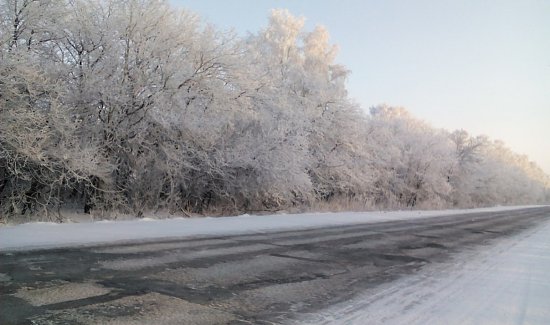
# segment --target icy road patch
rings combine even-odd
[[[452,261],[428,267],[413,276],[389,283],[351,301],[334,306],[315,315],[309,315],[299,323],[320,324],[498,324],[550,324],[550,220],[539,227],[509,238],[502,238],[496,245],[458,254]]]

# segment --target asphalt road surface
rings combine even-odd
[[[0,252],[0,324],[276,324],[297,322],[303,315],[311,314],[345,302],[359,295],[364,295],[389,282],[413,276],[428,265],[441,263],[466,250],[483,247],[489,249],[494,241],[538,226],[550,220],[550,207],[498,212],[490,212],[326,228],[258,234],[162,240],[80,248]]]

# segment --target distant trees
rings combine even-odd
[[[413,117],[404,109],[378,105],[367,114],[347,97],[345,81],[349,71],[334,62],[337,48],[328,42],[328,32],[321,27],[305,32],[304,21],[283,10],[273,11],[266,28],[244,39],[202,23],[197,15],[171,8],[166,2],[150,0],[101,1],[59,0],[2,0],[0,10],[0,220],[38,214],[60,219],[63,206],[106,214],[117,211],[142,215],[144,211],[165,209],[175,213],[229,213],[313,206],[318,202],[358,202],[360,207],[422,207],[475,206],[549,201],[549,177],[525,157],[514,154],[501,143],[459,131],[451,133],[435,129]]]
[[[502,142],[489,140],[486,136],[471,137],[465,130],[450,132],[436,129],[414,118],[405,109],[385,106],[371,107],[370,119],[367,125],[371,169],[375,171],[374,192],[372,196],[375,200],[376,205],[388,206],[431,207],[446,207],[450,206],[467,207],[501,204],[521,204],[537,202],[546,202],[548,198],[549,177],[537,166],[524,156],[517,155],[504,146]]]

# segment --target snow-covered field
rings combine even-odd
[[[428,267],[416,275],[391,282],[369,293],[348,302],[333,306],[329,309],[301,320],[300,323],[319,324],[461,324],[550,324],[550,220],[541,226],[510,238],[503,238],[495,245],[461,253],[454,257],[452,261]]]
[[[31,223],[12,226],[5,226],[0,228],[0,250],[13,250],[79,246],[103,243],[137,240],[148,240],[175,237],[189,237],[211,235],[224,235],[265,232],[294,229],[303,229],[330,226],[419,218],[468,213],[512,210],[535,206],[516,206],[458,210],[410,211],[376,212],[314,213],[300,214],[283,214],[258,216],[244,215],[236,217],[210,218],[197,218],[187,219],[183,218],[156,220],[149,218],[131,221],[104,221],[81,223],[58,224],[54,223]]]

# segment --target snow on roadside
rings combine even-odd
[[[502,325],[511,324],[550,324],[550,244],[550,221],[546,221],[538,227],[511,237],[502,238],[489,246],[459,253],[450,261],[425,267],[418,273],[381,286],[351,300],[331,307],[315,314],[305,315],[299,324],[344,324],[348,325],[361,324],[498,324]]]
[[[239,234],[322,227],[419,218],[478,212],[493,212],[527,208],[537,206],[515,206],[459,210],[408,211],[317,213],[266,215],[261,216],[247,215],[232,217],[213,218],[209,217],[188,219],[182,218],[155,220],[112,221],[108,222],[103,221],[84,223],[61,224],[40,222],[0,227],[0,251],[36,249],[90,245],[111,242],[119,242],[135,240],[147,240],[163,238]]]

